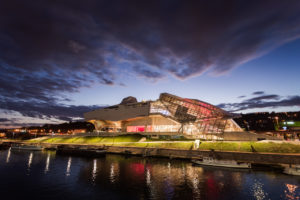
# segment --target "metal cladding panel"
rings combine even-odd
[[[131,118],[139,117],[144,116],[148,116],[149,114],[150,105],[149,101],[144,103],[129,104],[123,105],[118,105],[105,108],[92,111],[84,114],[85,120],[107,120],[114,121],[125,120]]]
[[[162,93],[160,96],[159,100],[163,103],[166,108],[176,120],[182,123],[189,122],[194,122],[198,120],[210,119],[215,118],[223,119],[232,117],[231,116],[231,115],[225,111],[217,107],[202,101],[192,99],[177,97],[177,96],[166,93]]]

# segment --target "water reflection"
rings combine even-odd
[[[33,152],[31,152],[28,159],[27,170],[29,171],[32,163],[33,157]]]
[[[146,182],[147,186],[151,186],[151,176],[149,168],[147,168],[146,171]]]
[[[110,179],[113,184],[115,180],[114,177],[115,177],[114,166],[112,162],[110,169]]]
[[[168,173],[172,172],[171,171],[171,164],[172,163],[168,162]]]
[[[0,184],[1,191],[9,191],[10,187],[24,188],[24,194],[41,182],[43,194],[40,194],[39,199],[44,199],[45,195],[50,195],[48,199],[60,199],[52,197],[53,191],[58,191],[57,194],[61,194],[67,192],[75,195],[65,198],[68,199],[83,197],[80,199],[95,199],[98,197],[103,197],[103,199],[255,199],[259,200],[264,199],[288,199],[299,200],[299,178],[276,173],[269,174],[264,172],[256,172],[229,170],[214,168],[194,166],[188,162],[177,160],[132,157],[126,158],[115,155],[108,155],[104,158],[90,159],[74,157],[64,157],[57,155],[53,160],[51,152],[22,152],[8,151],[0,154],[0,159],[11,163],[6,165],[0,165],[0,177],[4,180],[10,180],[9,184]],[[27,176],[24,169],[30,170],[33,176]],[[276,177],[276,181],[272,180]]]
[[[202,175],[200,174],[204,171],[201,170],[201,173],[195,173],[194,169],[192,173],[191,172],[189,173],[193,176],[189,177],[192,179],[193,191],[194,195],[195,193],[195,198],[198,198],[196,199],[200,198],[201,194],[199,187],[199,182],[200,184],[199,180],[200,178],[198,177]]]
[[[148,188],[150,199],[154,199],[157,195],[157,193],[156,189],[155,184],[152,180],[151,170],[151,166],[147,166],[146,169],[146,183]]]
[[[236,187],[241,187],[242,185],[242,178],[241,173],[235,172],[232,173],[232,177],[233,185]]]
[[[50,158],[50,152],[48,152],[47,156],[45,169],[44,171],[46,174],[49,170]]]
[[[6,163],[9,163],[11,154],[11,147],[10,147],[7,154]]]
[[[300,198],[297,194],[296,191],[298,187],[297,185],[291,184],[285,184],[285,185],[287,189],[286,191],[286,189],[284,190],[286,199],[291,200],[299,200]]]
[[[255,180],[252,188],[253,192],[253,195],[255,199],[260,200],[266,199],[268,195],[264,190],[263,188],[263,184],[258,180]]]
[[[119,173],[119,167],[118,163],[111,163],[110,168],[110,174],[109,178],[111,183],[115,183],[118,177]]]
[[[166,199],[174,197],[176,192],[176,188],[180,187],[187,183],[191,186],[192,192],[195,196],[193,197],[197,198],[201,196],[200,188],[201,188],[200,184],[204,182],[202,181],[203,175],[203,168],[199,167],[195,167],[190,164],[181,165],[180,162],[176,165],[176,161],[174,164],[168,161],[167,165],[160,164],[156,164],[151,167],[151,180],[148,174],[148,170],[146,170],[147,176],[146,174],[146,179],[147,185],[152,184],[150,185],[155,187],[157,192],[160,188],[164,188],[164,195]],[[163,177],[164,182],[160,183],[160,181]]]
[[[93,161],[92,177],[92,181],[95,182],[97,175],[97,161],[95,158]]]
[[[70,176],[71,168],[72,157],[69,157],[67,166],[66,171],[66,176]]]

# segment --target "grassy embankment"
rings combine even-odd
[[[141,147],[147,147],[179,149],[186,149],[188,150],[193,149],[194,143],[193,141],[170,141],[166,140],[160,141],[149,141],[139,142],[143,136],[139,135],[124,135],[126,136],[108,137],[50,137],[45,137],[28,140],[27,141],[31,143],[42,143],[65,144],[80,144],[95,145],[118,146]],[[249,152],[253,152],[253,148],[257,152],[287,153],[300,153],[300,145],[291,144],[287,143],[275,143],[269,142],[270,143],[253,142],[201,142],[199,149],[202,150],[211,150],[211,149],[223,151],[234,151]]]

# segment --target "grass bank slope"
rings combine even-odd
[[[28,140],[26,142],[33,143],[41,143],[64,144],[77,144],[96,145],[119,146],[137,147],[156,148],[181,149],[190,150],[194,149],[194,141],[166,141],[168,140],[160,141],[147,141],[139,142],[144,136],[138,135],[128,135],[112,137],[95,137],[89,136],[79,137],[44,137]],[[227,151],[250,152],[288,153],[300,153],[300,145],[287,143],[278,143],[270,142],[266,143],[258,142],[202,142],[198,149],[201,150],[208,150]]]
[[[137,142],[141,140],[142,138],[142,136],[137,134],[135,135],[128,135],[113,137],[90,136],[67,137],[42,137],[29,140],[27,140],[28,142],[37,143],[49,143],[58,144],[62,143],[79,144],[96,144],[113,143],[132,142]]]

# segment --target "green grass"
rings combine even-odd
[[[26,142],[33,143],[42,143],[65,144],[88,144],[95,145],[118,146],[140,147],[155,148],[181,149],[189,150],[193,149],[194,143],[193,141],[167,141],[159,142],[161,141],[151,142],[137,142],[144,136],[138,135],[123,135],[125,136],[107,137],[94,137],[89,136],[79,137],[45,137],[28,140]],[[300,145],[291,144],[287,143],[276,143],[268,142],[270,143],[252,142],[202,142],[200,145],[199,150],[206,150],[227,151],[254,152],[252,151],[258,152],[283,153],[300,153]]]
[[[250,152],[254,152],[285,153],[300,153],[300,145],[291,144],[285,143],[275,143],[271,142],[267,143],[253,142],[204,142],[200,145],[199,149],[205,150],[212,149],[222,151],[233,151]]]
[[[55,144],[62,143],[83,144],[96,144],[109,143],[128,142],[137,142],[143,137],[140,135],[123,135],[125,136],[107,137],[90,136],[78,137],[44,137],[27,140],[27,142],[34,143],[51,143]]]
[[[172,143],[130,143],[118,144],[114,144],[114,146],[122,146],[137,147],[154,148],[159,148],[176,149],[182,149],[189,150],[193,148],[194,143],[192,142],[174,142]]]

